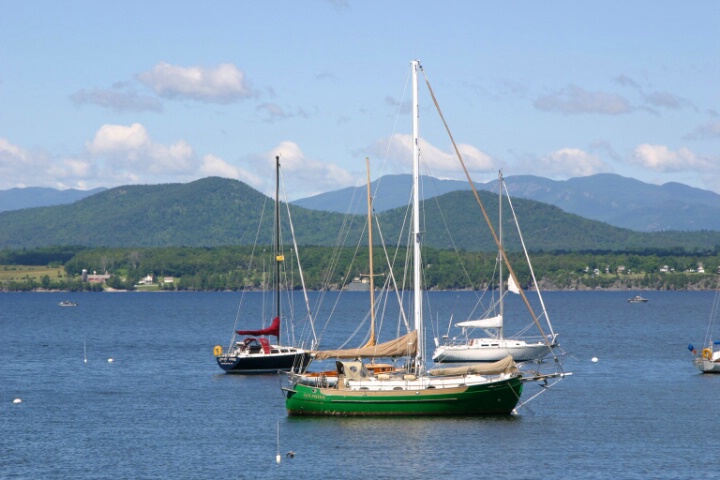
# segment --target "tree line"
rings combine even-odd
[[[106,287],[132,290],[141,279],[148,275],[158,278],[173,277],[173,283],[161,284],[161,288],[180,290],[233,290],[269,288],[269,279],[275,256],[271,246],[107,248],[92,248],[73,246],[14,250],[8,249],[0,250],[0,265],[63,266],[66,277],[16,280],[0,284],[5,291],[44,289],[71,290],[102,290],[104,286],[82,281],[82,271],[110,274]],[[688,252],[676,248],[671,250],[650,249],[627,252],[538,252],[530,254],[535,276],[544,289],[583,289],[606,288],[633,289],[702,289],[715,288],[720,258],[720,251]],[[472,289],[495,288],[496,253],[429,249],[423,253],[425,286],[434,289]],[[313,290],[342,288],[354,279],[367,274],[368,248],[336,248],[313,246],[301,247],[298,252],[306,287]],[[295,288],[300,288],[300,271],[294,250],[288,249],[283,252],[283,282]],[[377,278],[386,278],[389,271],[387,258],[404,258],[405,248],[399,248],[385,254],[381,249],[374,249],[373,261]],[[527,289],[532,283],[531,273],[521,253],[511,251],[508,256],[521,286]],[[403,289],[402,279],[407,278],[404,262],[396,262],[392,272]]]

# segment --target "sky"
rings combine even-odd
[[[419,60],[424,72],[420,88],[420,133],[424,173],[440,178],[464,178],[424,83],[429,81],[449,128],[475,181],[485,182],[503,175],[536,175],[557,180],[610,172],[658,185],[673,181],[720,193],[720,2],[715,0],[679,1],[407,1],[351,0],[223,1],[89,1],[5,0],[0,11],[0,191],[21,186],[87,189],[135,184],[185,183],[212,175],[240,180],[266,194],[273,190],[275,156],[280,155],[284,191],[290,200],[366,183],[365,157],[370,160],[371,178],[410,171],[411,100],[410,61]]]

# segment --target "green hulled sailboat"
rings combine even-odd
[[[523,390],[523,379],[511,356],[494,363],[446,368],[426,369],[425,360],[421,274],[421,236],[419,202],[419,149],[418,120],[419,116],[417,83],[420,66],[418,61],[411,62],[413,85],[413,274],[414,283],[413,328],[405,335],[386,343],[376,344],[372,342],[358,349],[313,352],[317,360],[336,358],[336,371],[316,375],[308,374],[290,374],[290,385],[284,388],[287,412],[291,415],[357,416],[448,415],[510,414],[516,408]],[[362,362],[380,357],[396,359],[406,357],[409,362],[402,368],[377,369],[375,365]]]

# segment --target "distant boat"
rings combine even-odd
[[[630,303],[643,303],[648,301],[648,299],[646,299],[638,295],[634,296],[634,297],[627,300]]]
[[[704,346],[699,355],[691,343],[687,348],[694,354],[693,363],[702,373],[720,373],[720,340],[712,340],[716,334],[715,329],[717,321],[718,311],[718,307],[720,303],[720,281],[716,290],[704,342]]]
[[[68,300],[64,300],[64,301],[59,302],[59,306],[64,307],[73,307],[78,306],[78,303],[73,302]]]
[[[281,322],[280,301],[280,265],[285,259],[280,249],[279,206],[279,172],[280,166],[279,157],[276,157],[276,190],[275,213],[275,238],[274,253],[275,265],[273,283],[275,298],[275,314],[270,326],[261,329],[233,331],[230,349],[224,354],[221,346],[215,346],[214,352],[218,364],[226,373],[245,374],[277,373],[283,371],[291,371],[301,372],[305,370],[312,360],[310,351],[296,346],[282,345],[280,341]],[[277,338],[277,344],[271,344],[266,336],[273,336]],[[248,336],[242,340],[236,340],[236,335]]]

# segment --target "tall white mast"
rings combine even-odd
[[[413,219],[413,250],[414,268],[413,272],[414,286],[414,323],[418,336],[417,355],[415,359],[416,370],[419,374],[424,358],[424,335],[422,321],[421,268],[419,195],[419,118],[418,95],[418,77],[419,61],[411,61],[412,75],[413,103]]]
[[[502,170],[499,170],[498,175],[498,186],[499,190],[498,199],[498,233],[499,243],[498,254],[499,276],[499,290],[500,310],[501,324],[497,332],[500,339],[504,338],[504,334],[503,330],[504,324],[504,310],[503,265],[502,248],[503,248],[502,211],[503,195],[502,197],[504,180],[502,174]],[[508,274],[508,281],[511,281],[512,276]]]

